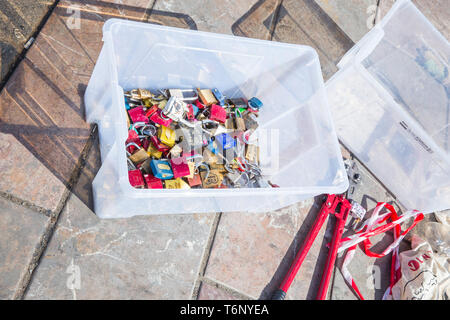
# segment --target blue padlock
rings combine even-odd
[[[226,150],[232,148],[236,146],[236,141],[230,135],[226,133],[222,133],[222,134],[215,136],[215,141],[217,141],[217,146],[223,150]]]
[[[249,107],[255,110],[258,110],[262,108],[263,106],[263,104],[258,98],[254,97],[249,100],[248,99],[248,103]]]
[[[218,147],[216,142],[211,140],[208,144],[207,147],[213,154],[218,154]]]
[[[225,99],[221,92],[216,88],[212,89],[212,92],[217,100],[221,106],[224,106],[225,104]]]
[[[155,177],[163,180],[172,179],[174,175],[169,162],[168,160],[152,160],[150,164],[151,169],[153,174]]]
[[[126,110],[130,110],[131,107],[130,106],[128,101],[126,97],[125,98],[125,104]]]

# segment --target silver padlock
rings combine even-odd
[[[255,178],[251,180],[252,186],[254,188],[271,188],[272,186],[261,176],[255,176]]]
[[[183,120],[185,115],[188,110],[188,105],[181,100],[180,100],[175,97],[172,96],[168,101],[162,111],[163,114],[167,117],[175,121],[179,122]]]
[[[171,97],[175,97],[180,100],[188,102],[193,102],[199,99],[198,98],[197,90],[187,89],[170,89],[168,90]]]
[[[231,173],[227,173],[225,176],[228,180],[231,186],[235,188],[241,188],[246,187],[249,183],[250,181],[248,176],[245,172],[241,174],[240,172],[235,171]]]
[[[361,205],[357,202],[353,200],[351,200],[351,207],[352,205],[350,212],[351,216],[352,216],[357,219],[362,220],[364,217],[366,213],[366,209]]]
[[[181,146],[184,152],[189,152],[192,150],[196,150],[200,153],[205,141],[204,132],[202,128],[202,122],[196,122],[193,127],[193,129],[185,126],[181,125],[175,130],[177,138],[182,137]]]

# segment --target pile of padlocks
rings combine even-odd
[[[209,188],[243,188],[278,187],[262,179],[259,163],[259,148],[256,142],[249,143],[249,138],[258,127],[257,116],[263,105],[261,101],[255,97],[248,100],[243,98],[233,99],[226,99],[218,89],[177,89],[157,90],[155,94],[145,89],[135,89],[124,93],[128,118],[128,138],[126,142],[126,149],[128,161],[128,171],[130,184],[135,188],[168,189]]]

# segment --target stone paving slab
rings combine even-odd
[[[138,217],[122,220],[100,220],[73,194],[61,216],[56,230],[34,274],[25,297],[27,299],[191,299],[203,253],[210,231],[213,214],[193,215]]]
[[[44,211],[50,211],[55,209],[59,203],[61,194],[65,191],[65,185],[59,181],[48,168],[44,165],[13,135],[0,132],[0,170],[1,174],[0,185],[0,190],[2,193],[15,195],[19,199],[24,200],[33,205],[44,209]]]
[[[356,42],[362,38],[374,25],[375,19],[375,15],[377,11],[377,0],[315,0],[317,3],[340,28],[345,34],[347,34],[352,41]]]
[[[278,19],[273,36],[273,40],[277,41],[308,45],[317,50],[320,60],[324,79],[326,80],[337,71],[336,64],[342,57],[354,44],[352,40],[344,33],[340,29],[336,23],[328,16],[314,0],[284,0],[279,11]]]
[[[28,41],[36,31],[42,20],[56,0],[5,0],[0,3],[0,84],[2,84],[5,77],[23,50]]]
[[[272,23],[273,14],[279,1],[273,0],[260,1],[254,0],[238,0],[222,1],[218,0],[202,1],[181,1],[173,0],[163,1],[157,0],[150,15],[150,19],[160,12],[170,12],[188,15],[193,21],[197,29],[204,31],[229,34],[233,33],[237,35],[266,39],[270,39],[270,27]]]
[[[49,218],[42,214],[27,208],[13,203],[1,197],[0,198],[0,300],[15,298],[17,292],[20,288],[22,279],[28,272],[28,267],[32,262],[36,249],[40,244],[44,233],[49,222]]]
[[[253,214],[241,212],[222,214],[216,234],[205,274],[206,278],[220,283],[254,299],[268,299],[281,282],[283,277],[316,217],[319,207],[313,200],[307,200],[271,213],[259,214]],[[322,240],[326,230],[325,226],[318,235],[316,240],[302,266],[302,271],[296,277],[286,299],[301,299],[310,298],[314,295],[319,275],[315,270],[321,252]]]
[[[55,232],[34,273],[25,298],[30,299],[191,299],[201,263],[214,218],[214,214],[205,214],[135,217],[127,219],[103,220],[98,219],[88,206],[90,201],[89,192],[85,192],[85,186],[89,185],[98,168],[91,165],[98,164],[99,154],[98,144],[94,144],[86,163],[91,164],[83,169],[79,183],[75,188],[82,198],[73,193],[60,216]]]
[[[235,297],[231,294],[221,289],[216,286],[211,285],[205,282],[202,282],[197,300],[237,300],[239,299]]]

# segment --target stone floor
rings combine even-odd
[[[62,0],[58,1],[8,0],[0,3],[0,16],[4,23],[0,28],[2,90],[0,94],[0,222],[0,299],[266,299],[279,284],[319,209],[321,198],[312,199],[275,211],[261,214],[229,213],[137,217],[117,220],[99,220],[93,212],[91,183],[101,164],[96,127],[85,122],[83,95],[102,45],[102,25],[108,18],[116,17],[177,27],[216,32],[269,40],[310,45],[318,51],[325,81],[337,71],[336,63],[389,9],[394,0],[335,1],[315,0],[212,0],[204,2],[189,0]],[[328,223],[312,248],[288,294],[287,299],[308,299],[314,297],[326,253],[325,245],[329,239],[332,224]],[[366,299],[380,299],[387,285],[386,281],[371,281],[376,268],[387,274],[389,259],[372,260],[361,254],[355,257],[352,272]],[[395,200],[371,174],[360,165],[364,183],[354,198],[370,208],[378,201],[392,201],[395,205]],[[431,0],[415,0],[416,4],[448,39],[450,14]],[[340,271],[336,269],[328,299],[355,299],[354,295],[343,281]],[[36,38],[31,46],[25,45],[31,37]],[[342,146],[342,153],[350,158],[348,151]],[[381,243],[391,239],[386,236]]]

